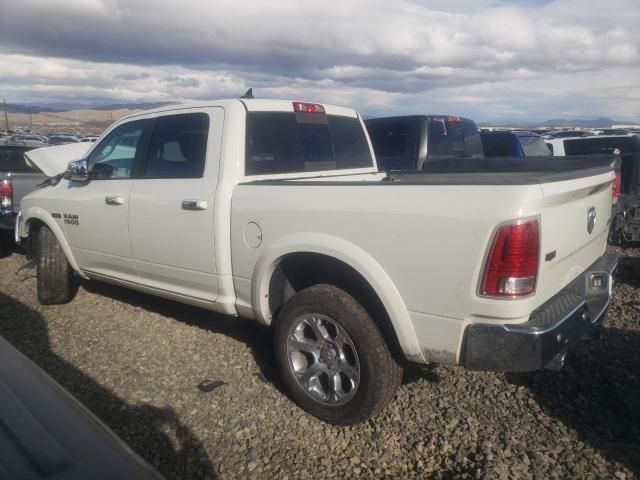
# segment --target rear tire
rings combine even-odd
[[[309,413],[329,423],[337,425],[351,425],[363,422],[380,412],[394,397],[402,379],[403,370],[391,354],[381,333],[365,309],[348,293],[332,285],[320,284],[301,290],[286,302],[277,318],[274,337],[276,358],[284,384],[294,401]]]
[[[49,228],[42,226],[37,233],[37,293],[39,302],[44,305],[61,304],[68,303],[75,295],[77,288],[77,284],[75,280],[75,274],[68,261],[61,246],[52,232]]]

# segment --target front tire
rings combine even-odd
[[[311,414],[329,423],[339,425],[351,425],[363,422],[380,412],[394,397],[402,378],[402,369],[390,352],[379,330],[365,309],[354,298],[344,291],[331,285],[322,284],[310,287],[295,294],[283,307],[277,318],[274,341],[277,361],[284,384],[294,401]]]
[[[72,300],[76,292],[76,288],[75,275],[63,251],[61,246],[52,232],[49,228],[42,226],[37,233],[37,293],[39,302],[44,305],[61,304],[67,303]]]

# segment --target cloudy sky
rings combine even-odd
[[[571,118],[603,115],[622,120],[640,119],[640,0],[608,0],[600,2],[577,0],[315,0],[0,0],[0,95],[13,102],[42,104],[174,101],[237,97],[251,86],[259,97],[304,99],[348,105],[370,115],[405,113],[447,113],[467,115],[478,120]]]

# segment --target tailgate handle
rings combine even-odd
[[[203,200],[188,199],[182,201],[182,209],[187,210],[203,210],[207,209],[209,203],[205,200]]]
[[[108,205],[123,205],[124,203],[124,197],[120,196],[109,196],[105,197],[105,203]]]

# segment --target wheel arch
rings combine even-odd
[[[265,324],[270,324],[285,300],[296,292],[296,287],[303,288],[320,283],[329,283],[345,290],[363,304],[388,340],[391,347],[401,350],[405,358],[414,361],[424,361],[409,313],[394,283],[379,263],[361,248],[345,240],[327,235],[315,234],[297,234],[281,241],[278,245],[264,252],[257,262],[252,279],[252,306],[256,319]],[[297,285],[291,285],[292,271],[297,272],[303,271],[302,277],[294,280]]]
[[[31,208],[24,216],[24,225],[23,229],[20,233],[21,237],[31,237],[36,233],[38,229],[44,226],[50,229],[59,243],[69,263],[75,272],[83,279],[87,279],[86,275],[81,272],[69,245],[60,227],[47,211],[39,208]]]

